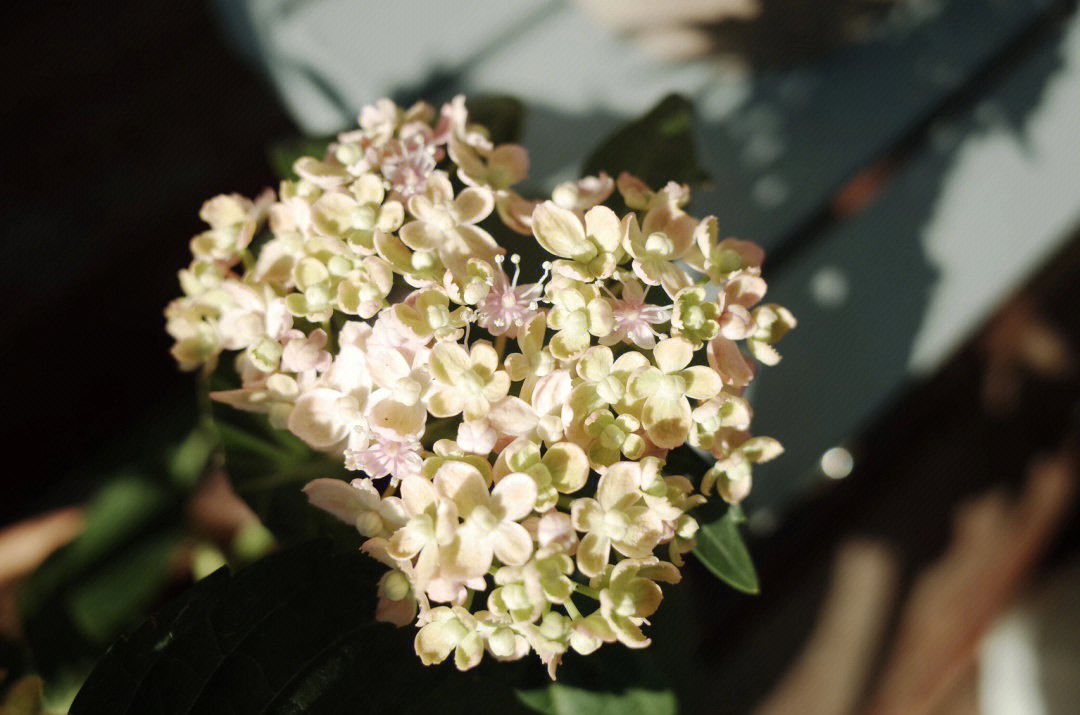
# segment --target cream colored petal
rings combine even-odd
[[[453,187],[448,175],[443,171],[437,171],[432,173],[428,179],[425,191],[425,197],[432,202],[437,204],[447,202],[453,200]]]
[[[632,506],[626,510],[626,516],[631,525],[624,537],[613,544],[623,555],[633,558],[641,558],[649,555],[659,542],[662,532],[662,525],[655,513],[646,506]]]
[[[335,390],[324,388],[316,388],[305,393],[299,398],[289,415],[287,423],[288,430],[313,447],[320,449],[331,447],[344,440],[348,432],[348,423],[343,420],[336,404],[343,394]]]
[[[382,178],[375,174],[363,174],[349,187],[359,202],[380,205],[385,197],[385,191]]]
[[[642,409],[641,420],[651,441],[659,447],[666,449],[671,449],[682,445],[688,436],[691,423],[691,411],[687,399],[680,395],[671,395],[661,390],[647,398]]]
[[[638,494],[641,480],[641,467],[636,462],[624,462],[613,464],[600,478],[597,488],[597,501],[606,510],[614,508],[622,502]]]
[[[432,416],[439,418],[451,417],[462,413],[466,405],[465,394],[455,388],[446,387],[437,389],[428,397],[428,408]]]
[[[752,363],[741,351],[735,342],[722,337],[718,337],[709,342],[707,353],[710,366],[719,373],[725,383],[737,387],[742,387],[750,383],[754,375]]]
[[[532,553],[533,543],[528,531],[520,524],[513,522],[503,522],[497,528],[493,544],[494,554],[504,565],[519,566],[527,563]]]
[[[423,405],[418,402],[408,406],[392,399],[383,399],[376,403],[370,410],[367,417],[369,426],[375,429],[388,430],[400,436],[414,436],[419,437],[423,432],[425,426],[427,413]]]
[[[481,367],[485,369],[488,376],[497,370],[499,363],[499,359],[498,354],[492,345],[485,341],[475,342],[471,349],[470,356],[470,360],[473,365]]]
[[[598,243],[604,251],[610,253],[615,251],[620,242],[622,232],[619,219],[612,210],[604,206],[595,206],[586,213],[584,218],[586,234]]]
[[[657,368],[651,366],[639,370],[633,373],[629,380],[629,393],[633,399],[645,399],[656,392],[665,378],[664,374]]]
[[[532,512],[537,500],[537,487],[535,481],[526,474],[516,472],[506,476],[495,485],[491,493],[491,498],[497,514],[506,520],[519,521]]]
[[[532,231],[537,240],[544,249],[557,256],[577,260],[589,260],[596,253],[588,242],[581,222],[574,213],[558,206],[550,201],[546,201],[534,210],[532,218]]]
[[[604,510],[596,500],[591,498],[582,498],[574,501],[571,506],[571,519],[574,528],[579,531],[595,531],[603,524]]]
[[[521,329],[517,340],[522,352],[526,355],[532,355],[541,351],[543,347],[546,328],[545,313],[538,313],[531,318]]]
[[[479,538],[472,532],[463,529],[458,531],[458,537],[450,544],[442,549],[440,556],[440,562],[442,569],[448,577],[457,578],[469,578],[486,575],[491,566],[494,554],[493,547],[493,538]]]
[[[376,224],[377,229],[383,231],[395,231],[401,227],[405,218],[403,205],[396,201],[389,201],[380,208]]]
[[[536,413],[529,404],[517,397],[507,396],[492,405],[487,417],[492,426],[501,434],[519,437],[528,433],[535,428],[538,420]]]
[[[434,485],[437,492],[453,501],[456,505],[461,515],[466,518],[476,506],[488,506],[491,499],[484,480],[479,471],[474,467],[466,463],[457,461],[449,461],[440,466],[433,478]]]
[[[578,568],[585,576],[592,578],[601,574],[608,565],[610,554],[610,539],[605,536],[601,536],[594,532],[590,532],[582,540],[578,547],[577,558]]]
[[[366,352],[366,362],[370,375],[377,385],[386,389],[393,389],[399,380],[409,375],[410,371],[409,365],[401,353],[393,349],[376,345],[370,345]]]
[[[400,495],[403,503],[408,513],[415,516],[422,513],[435,503],[437,496],[434,486],[429,480],[419,476],[412,475],[404,477],[400,484]]]
[[[445,232],[431,224],[423,221],[413,221],[403,225],[399,232],[400,239],[407,246],[415,250],[435,250],[445,243],[446,238]]]
[[[471,364],[470,357],[458,343],[440,342],[433,347],[429,358],[432,374],[437,380],[445,385],[451,386],[458,385]]]
[[[757,463],[765,462],[774,459],[784,452],[784,448],[776,439],[769,437],[753,437],[740,445],[739,450],[749,461]]]
[[[606,300],[602,298],[598,298],[591,300],[588,304],[587,309],[589,317],[589,331],[593,336],[602,337],[608,335],[612,330],[614,326],[614,319],[611,304]]]
[[[557,358],[565,360],[575,357],[586,349],[590,343],[590,338],[588,333],[582,330],[568,330],[559,331],[552,339],[551,344],[551,353]]]
[[[485,187],[470,187],[461,192],[455,200],[454,204],[459,222],[467,224],[477,223],[490,215],[495,205],[494,198],[491,191]]]
[[[666,374],[674,374],[689,365],[693,357],[693,346],[686,338],[676,337],[660,340],[654,350],[654,358],[659,369]]]
[[[658,265],[659,271],[659,280],[660,284],[668,295],[673,298],[679,291],[692,285],[693,284],[686,272],[673,263],[664,262]]]
[[[360,491],[342,480],[330,478],[320,478],[308,483],[302,490],[310,503],[314,506],[333,515],[343,522],[353,525],[360,513],[370,509],[364,496]]]
[[[504,364],[507,372],[513,381],[517,382],[523,380],[532,373],[532,361],[522,353],[512,353],[506,357]]]
[[[413,520],[395,532],[388,541],[387,548],[388,553],[392,558],[404,561],[410,560],[418,554],[429,541],[431,535],[429,525],[424,523],[424,517]]]
[[[455,622],[434,622],[421,627],[414,640],[414,648],[424,665],[431,665],[441,663],[449,656],[466,632],[463,626]]]
[[[638,370],[651,365],[648,359],[644,354],[631,350],[624,353],[617,358],[613,364],[610,370],[612,374],[620,375],[620,379],[624,379]]]
[[[484,651],[484,642],[482,637],[476,632],[469,632],[462,640],[455,651],[455,667],[460,671],[468,670],[478,665],[482,658]]]
[[[322,195],[312,206],[312,224],[319,233],[328,236],[341,236],[344,232],[353,228],[353,215],[358,207],[356,201],[351,195],[341,192],[329,192]]]
[[[686,396],[698,400],[710,399],[720,393],[723,383],[719,375],[712,368],[705,366],[692,366],[678,373],[686,382]]]
[[[552,483],[556,490],[564,494],[574,493],[583,487],[587,481],[589,473],[589,462],[584,450],[578,445],[568,442],[561,442],[551,446],[543,456],[542,461],[551,474]]]
[[[719,232],[718,219],[714,216],[707,216],[699,222],[693,234],[696,247],[704,256],[708,256],[716,245],[719,239]]]
[[[605,346],[593,346],[585,352],[577,364],[576,371],[581,378],[594,383],[601,381],[610,373],[614,360],[613,354],[610,348]]]
[[[501,168],[506,175],[503,188],[519,183],[527,177],[530,163],[528,151],[522,146],[515,144],[503,144],[494,149],[489,158],[489,166]]]
[[[375,247],[378,254],[398,270],[402,270],[409,265],[411,253],[399,239],[391,233],[377,230],[373,237]]]
[[[510,385],[510,377],[503,371],[499,371],[492,375],[491,378],[483,391],[484,398],[490,402],[497,402],[507,396]]]

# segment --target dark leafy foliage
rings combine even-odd
[[[596,175],[602,170],[615,177],[624,170],[640,178],[656,190],[670,181],[699,186],[708,176],[699,164],[693,136],[694,117],[692,103],[684,97],[674,94],[666,97],[643,117],[623,127],[598,148],[584,163],[582,171],[584,175]]]
[[[360,553],[320,540],[285,549],[231,575],[225,568],[203,580],[109,650],[92,673],[69,711],[74,715],[137,713],[141,715],[201,713],[353,713],[472,712],[494,708],[506,713],[523,712],[506,680],[492,680],[482,673],[460,674],[450,665],[424,667],[413,652],[410,634],[373,621],[379,565]]]
[[[711,572],[734,588],[745,593],[754,594],[759,592],[758,578],[748,550],[738,530],[738,525],[744,521],[742,510],[738,505],[732,505],[727,511],[724,516],[716,520],[703,524],[698,533],[698,545],[694,552],[697,557]]]

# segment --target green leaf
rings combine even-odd
[[[673,94],[666,97],[643,117],[619,130],[597,149],[585,162],[581,173],[592,176],[604,170],[614,178],[624,170],[644,180],[651,188],[658,189],[670,181],[697,185],[708,179],[707,174],[699,165],[693,137],[694,116],[691,102],[683,96]]]
[[[519,138],[524,124],[525,109],[521,101],[506,95],[479,95],[467,98],[466,104],[469,114],[468,123],[476,123],[487,127],[490,133],[489,139],[496,145],[515,141]]]
[[[631,688],[621,693],[599,692],[554,683],[545,688],[520,692],[518,696],[521,701],[538,712],[548,715],[675,715],[678,711],[678,702],[671,691],[658,691],[636,688]]]
[[[476,672],[461,675],[450,665],[424,667],[412,650],[413,629],[400,629],[373,621],[380,564],[354,550],[338,548],[324,539],[283,550],[231,575],[225,568],[204,579],[126,638],[119,640],[101,660],[70,707],[72,715],[224,713],[256,712],[269,714],[302,713],[309,715],[362,712],[411,713],[486,711],[493,705],[506,714],[523,711],[515,702],[509,685]]]
[[[126,476],[114,479],[100,489],[87,506],[85,530],[76,539],[49,557],[30,577],[20,591],[17,606],[36,667],[50,675],[63,665],[96,656],[122,631],[134,625],[162,590],[167,576],[167,558],[177,544],[180,534],[183,494],[170,486],[144,477]]]
[[[701,526],[697,536],[698,544],[694,552],[698,559],[716,576],[738,590],[750,594],[757,594],[759,590],[758,579],[750,555],[737,527],[744,519],[741,507],[733,504],[722,518]]]

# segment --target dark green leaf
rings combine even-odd
[[[531,708],[546,715],[675,715],[678,711],[678,704],[674,694],[669,691],[660,691],[632,688],[620,693],[599,692],[553,683],[549,687],[520,693],[519,698]]]
[[[587,656],[582,656],[571,651],[565,655],[557,673],[557,682],[546,681],[534,688],[518,690],[518,698],[530,707],[543,713],[673,713],[679,711],[676,697],[661,674],[661,670],[649,649],[641,650],[631,649],[615,644],[606,646]]]
[[[372,712],[384,713],[483,712],[495,703],[506,714],[517,712],[509,684],[474,673],[460,674],[449,664],[425,668],[412,650],[413,631],[373,622],[379,564],[354,550],[337,548],[324,539],[280,551],[232,575],[223,569],[199,583],[128,637],[117,642],[95,668],[69,710],[74,715],[225,713],[309,714]]]
[[[121,631],[135,624],[162,589],[167,575],[167,557],[178,542],[182,512],[182,494],[170,486],[150,479],[131,476],[117,478],[105,485],[88,504],[85,529],[79,537],[44,561],[20,590],[18,604],[20,617],[38,669],[50,674],[62,665],[98,655]]]
[[[698,559],[715,575],[733,587],[745,593],[754,594],[759,592],[758,579],[750,555],[737,527],[744,519],[741,508],[737,505],[732,505],[723,517],[710,523],[703,524],[697,535],[698,544],[694,552]]]
[[[623,171],[627,171],[643,180],[654,189],[658,189],[670,181],[695,185],[707,180],[706,172],[699,165],[693,138],[694,115],[691,101],[679,95],[668,95],[643,117],[619,130],[595,151],[586,161],[583,168],[583,175],[594,175],[603,170],[614,177]]]
[[[518,139],[523,128],[525,111],[523,104],[517,99],[504,95],[479,95],[467,98],[466,104],[469,114],[469,122],[479,124],[488,128],[491,140],[495,145],[512,142]]]

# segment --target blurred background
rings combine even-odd
[[[737,595],[697,566],[653,624],[659,668],[666,652],[693,648],[695,669],[667,673],[687,713],[1080,713],[1080,557],[1076,511],[1080,407],[1080,24],[1073,2],[1054,0],[476,0],[466,4],[408,0],[208,0],[188,3],[41,3],[21,7],[4,24],[5,126],[9,126],[0,268],[10,414],[3,432],[10,463],[0,497],[0,632],[5,653],[30,643],[34,669],[72,688],[107,643],[220,559],[240,562],[267,547],[253,517],[214,474],[186,474],[184,464],[201,446],[187,436],[198,415],[192,377],[174,368],[162,317],[206,197],[229,191],[251,195],[276,182],[273,162],[302,137],[326,137],[353,124],[359,108],[379,97],[439,103],[459,93],[512,96],[525,106],[520,138],[533,159],[529,189],[540,192],[574,175],[595,146],[674,92],[693,104],[693,144],[708,180],[692,209],[718,215],[723,232],[763,244],[771,299],[790,307],[801,323],[783,344],[784,361],[754,383],[755,431],[779,438],[788,452],[757,470],[745,526],[761,582],[761,596]],[[72,566],[69,549],[52,555],[49,584],[32,576],[42,559],[93,524],[121,522],[132,501],[151,504],[146,519],[117,537],[107,528],[92,558]],[[170,487],[143,494],[140,477],[165,469]],[[105,609],[112,585],[139,586]]]

